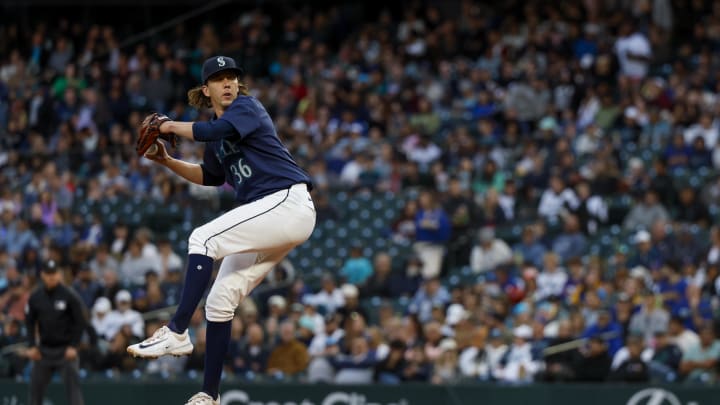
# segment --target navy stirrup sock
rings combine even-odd
[[[208,321],[206,329],[206,351],[205,356],[204,379],[202,391],[211,396],[214,400],[218,398],[220,382],[223,368],[223,362],[229,346],[231,335],[231,327],[232,321],[220,322],[216,322]]]
[[[212,273],[214,260],[208,256],[197,254],[189,254],[188,261],[181,299],[177,309],[168,327],[174,332],[178,333],[182,333],[188,328],[191,318],[199,303],[207,287]]]

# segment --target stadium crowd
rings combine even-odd
[[[24,308],[43,262],[51,257],[63,265],[66,278],[88,307],[88,325],[81,349],[82,367],[90,373],[176,376],[202,369],[204,316],[199,308],[190,328],[197,347],[190,358],[139,361],[126,355],[125,346],[149,335],[167,319],[163,309],[177,304],[183,278],[183,245],[157,228],[126,222],[133,212],[98,210],[99,205],[138,198],[165,206],[180,203],[179,221],[199,222],[198,207],[222,208],[222,190],[190,186],[134,154],[134,130],[146,112],[156,109],[178,120],[210,119],[209,112],[187,108],[185,92],[198,83],[200,63],[212,53],[236,57],[249,73],[242,79],[268,109],[290,151],[314,179],[319,223],[349,221],[332,197],[337,193],[374,196],[390,193],[407,200],[386,229],[387,240],[412,247],[400,258],[353,242],[338,268],[326,268],[316,284],[303,279],[310,271],[288,258],[237,312],[226,373],[239,377],[366,383],[489,381],[512,384],[540,381],[596,381],[717,383],[720,352],[717,309],[720,304],[720,192],[719,88],[720,3],[699,0],[565,1],[554,4],[534,1],[487,4],[465,0],[407,8],[400,16],[386,11],[362,19],[347,6],[276,13],[260,9],[239,12],[228,26],[181,24],[144,42],[124,48],[114,26],[84,25],[65,19],[28,26],[2,24],[0,35],[0,376],[26,378]],[[173,153],[196,162],[202,155],[201,146],[183,142]]]

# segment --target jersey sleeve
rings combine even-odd
[[[203,174],[203,185],[210,186],[219,186],[225,183],[225,178],[222,166],[213,152],[211,145],[206,145],[204,153],[203,161],[200,166]]]
[[[243,138],[254,132],[260,127],[260,114],[252,104],[247,97],[235,101],[225,113],[216,121],[224,121],[230,123],[237,133]]]
[[[200,142],[210,142],[219,140],[236,134],[236,130],[230,122],[222,120],[213,120],[215,121],[203,122],[195,122],[192,126],[194,140]]]

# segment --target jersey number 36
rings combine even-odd
[[[235,177],[238,184],[242,183],[243,179],[246,179],[252,176],[252,169],[247,165],[242,162],[243,159],[239,159],[235,164],[230,165],[230,170]]]

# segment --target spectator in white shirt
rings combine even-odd
[[[341,289],[338,289],[334,278],[331,274],[325,274],[322,278],[322,284],[321,289],[318,293],[306,298],[307,302],[312,302],[315,306],[324,308],[326,313],[333,313],[339,308],[345,306],[345,299]]]
[[[691,330],[686,328],[682,318],[675,316],[673,316],[670,320],[668,329],[671,342],[678,346],[684,354],[692,348],[700,345],[700,339],[698,334]]]
[[[348,186],[356,186],[367,162],[370,159],[363,153],[358,153],[354,158],[350,160],[344,165],[342,170],[340,174],[340,182]]]
[[[512,252],[509,246],[502,240],[495,237],[495,233],[493,227],[483,227],[478,234],[478,239],[479,243],[472,248],[470,262],[472,270],[476,273],[480,273],[490,271],[499,265],[509,262],[512,258]]]
[[[160,275],[161,279],[164,280],[167,274],[172,270],[178,270],[176,269],[184,270],[183,262],[179,255],[172,250],[172,246],[168,240],[163,240],[158,243],[158,253],[162,269]]]
[[[540,301],[553,296],[559,296],[563,293],[568,277],[564,268],[560,267],[559,256],[553,252],[549,252],[545,254],[543,261],[543,270],[537,277],[537,289],[535,295],[535,300]]]
[[[594,155],[600,148],[603,137],[603,130],[593,122],[588,125],[582,133],[578,135],[574,143],[574,147],[575,153],[579,156]]]
[[[435,161],[441,157],[442,151],[438,146],[431,142],[430,136],[424,134],[415,138],[415,143],[412,138],[403,145],[408,160],[418,163],[422,169],[426,169]]]
[[[459,365],[461,373],[465,377],[475,378],[485,380],[489,378],[490,367],[487,354],[485,348],[488,335],[488,329],[482,325],[473,329],[470,345],[461,351],[459,359]]]
[[[626,343],[614,356],[611,365],[611,370],[617,370],[622,364],[624,362],[630,358],[630,350],[629,346],[634,345],[641,347],[641,359],[648,364],[652,359],[654,352],[653,348],[649,346],[645,346],[644,337],[640,334],[632,334],[626,339]]]
[[[578,207],[579,203],[577,196],[571,188],[567,188],[561,177],[557,175],[553,175],[550,179],[549,183],[550,187],[544,191],[541,197],[538,208],[538,214],[548,220],[556,220],[566,206],[572,211]]]
[[[684,131],[683,136],[686,145],[691,146],[697,137],[704,138],[706,149],[713,149],[718,143],[719,132],[717,126],[713,124],[713,116],[705,111],[699,118],[699,122],[689,127]]]
[[[613,47],[619,61],[621,76],[627,77],[633,80],[641,80],[647,75],[649,66],[652,56],[652,51],[650,42],[644,34],[636,30],[631,20],[626,20],[620,27],[619,35]]]
[[[130,283],[142,286],[145,282],[145,274],[151,270],[159,274],[161,269],[161,265],[159,256],[145,256],[142,252],[142,244],[137,239],[130,242],[128,250],[123,257],[120,267],[121,280],[126,283]]]
[[[320,334],[315,335],[309,345],[308,352],[311,358],[307,371],[309,382],[313,383],[322,382],[329,383],[334,380],[335,372],[329,362],[329,356],[332,355],[345,335],[345,331],[340,326],[341,316],[337,314],[329,314],[325,316],[324,332]]]
[[[514,329],[513,334],[514,338],[513,343],[505,357],[505,365],[495,371],[495,377],[502,381],[512,383],[529,383],[533,381],[534,374],[540,370],[540,364],[532,359],[532,348],[530,342],[532,338],[532,328],[527,325],[520,325]]]
[[[112,308],[112,305],[109,299],[105,297],[98,297],[96,300],[92,308],[91,319],[91,324],[94,329],[100,338],[108,341],[113,337],[108,333],[112,330],[108,328],[112,326],[108,321],[112,319],[108,316]]]
[[[117,272],[119,267],[119,263],[113,256],[109,254],[109,247],[105,244],[100,244],[96,250],[94,258],[89,262],[89,266],[94,275],[99,279],[108,271]]]
[[[142,256],[149,259],[154,260],[159,257],[158,249],[152,241],[152,232],[148,228],[142,227],[137,230],[135,234],[135,239],[140,243],[141,247]]]
[[[322,356],[326,354],[326,349],[331,346],[338,344],[345,335],[345,330],[340,327],[340,321],[342,317],[337,314],[333,313],[325,316],[324,319],[324,327],[322,333],[316,334],[309,345],[308,350],[311,357]]]
[[[471,377],[475,377],[481,380],[488,380],[492,378],[501,367],[501,362],[508,350],[502,331],[494,329],[489,332],[488,337],[489,342],[483,346],[479,346],[485,338],[481,336],[487,332],[476,331],[473,336],[473,345],[462,352],[459,361],[460,369],[464,376]]]
[[[115,295],[116,310],[111,311],[107,316],[108,320],[107,333],[108,339],[112,339],[125,325],[129,325],[133,335],[139,339],[144,339],[144,321],[141,314],[131,308],[131,294],[126,290],[121,290]]]

